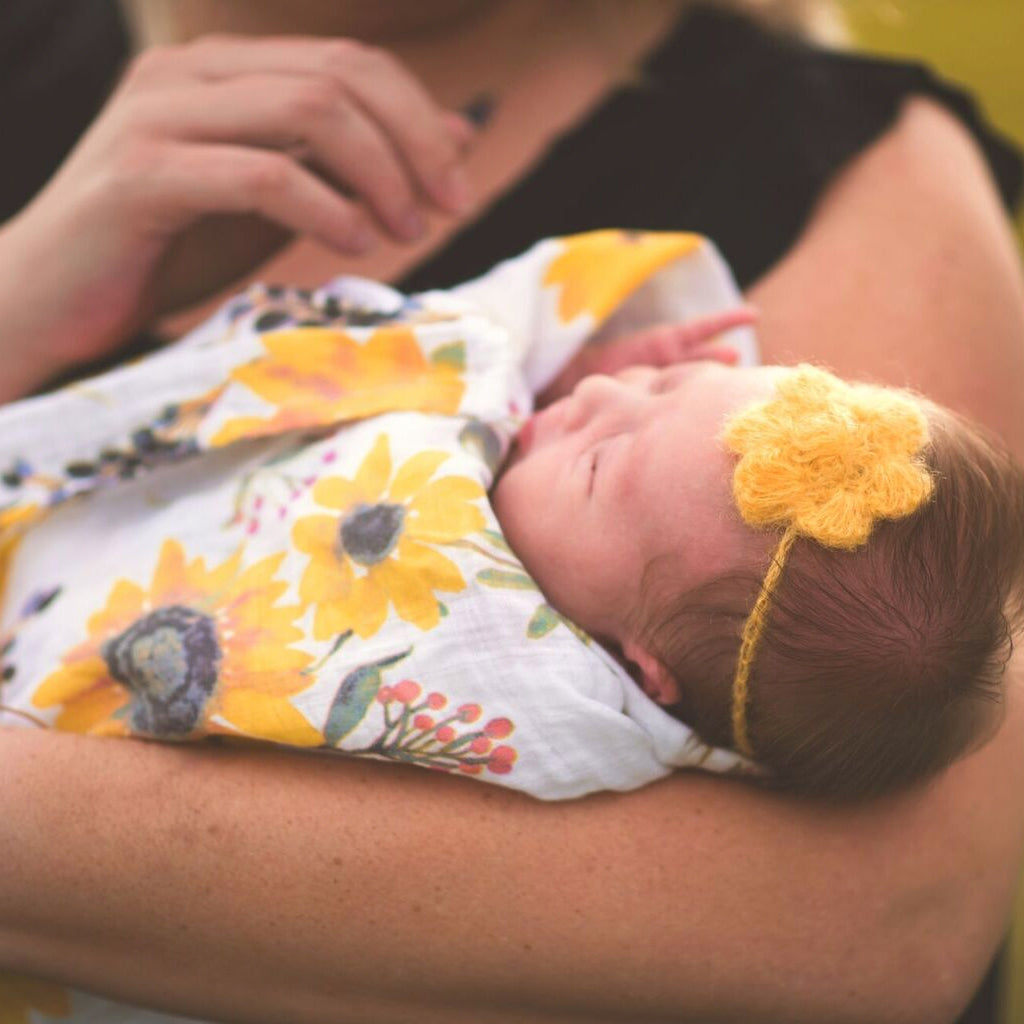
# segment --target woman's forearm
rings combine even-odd
[[[951,1014],[998,938],[1013,886],[1022,826],[1009,811],[1024,784],[1022,720],[1015,712],[997,740],[927,791],[858,810],[819,807],[699,776],[681,776],[637,793],[552,806],[474,783],[379,765],[259,751],[188,749],[21,731],[0,731],[7,783],[0,792],[3,927],[0,931],[0,962],[134,1000],[225,1019],[268,1022],[563,1021],[935,1021]]]

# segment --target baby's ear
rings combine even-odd
[[[622,648],[624,656],[631,665],[635,666],[637,671],[634,675],[639,677],[638,681],[646,694],[659,705],[670,706],[678,702],[680,697],[679,685],[674,677],[661,661],[644,647],[634,641],[626,641]]]

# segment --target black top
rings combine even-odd
[[[1008,210],[1020,200],[1022,169],[1020,155],[981,121],[975,105],[964,92],[938,79],[922,65],[838,53],[770,32],[741,16],[705,7],[683,17],[673,33],[646,63],[642,87],[619,90],[582,126],[563,138],[526,179],[399,286],[411,291],[457,283],[526,248],[538,238],[609,226],[702,232],[718,245],[742,287],[752,283],[791,247],[832,175],[892,124],[905,97],[924,94],[941,102],[964,122],[982,148]]]
[[[115,0],[0,0],[0,136],[4,158],[0,167],[0,224],[14,214],[45,184],[102,105],[126,58],[129,40]]]
[[[918,65],[836,53],[772,34],[746,18],[708,7],[683,16],[672,34],[646,62],[641,85],[618,90],[583,124],[560,140],[529,176],[447,246],[399,283],[408,290],[450,285],[476,275],[542,237],[610,226],[701,231],[717,242],[742,286],[751,283],[794,243],[815,202],[834,173],[890,125],[907,95],[924,94],[941,102],[964,122],[981,146],[1008,209],[1013,207],[1021,190],[1022,168],[1018,153],[983,124],[970,97]],[[103,102],[126,57],[128,41],[116,0],[0,0],[0,136],[6,140],[0,183],[0,223],[16,212],[51,175]]]

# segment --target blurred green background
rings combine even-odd
[[[856,46],[876,53],[922,59],[946,76],[970,87],[990,121],[1024,148],[1024,0],[839,0]],[[1024,247],[1024,212],[1017,219],[1018,236]]]
[[[978,100],[989,121],[1024,149],[1024,0],[838,0],[855,47],[881,54],[922,59],[948,78],[966,85]],[[1001,968],[999,1024],[1024,1024],[1024,884],[1018,893],[1009,948]],[[1018,238],[1024,254],[1024,210],[1017,217]]]

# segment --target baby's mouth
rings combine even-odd
[[[528,452],[533,441],[536,429],[535,425],[535,421],[538,414],[535,414],[526,420],[516,436],[514,443],[513,459],[520,457]]]

